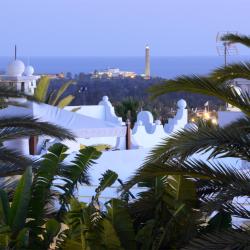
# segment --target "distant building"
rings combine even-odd
[[[29,95],[33,95],[36,87],[36,83],[40,76],[34,75],[34,69],[33,67],[29,65],[25,67],[24,63],[20,60],[15,59],[15,60],[8,65],[7,70],[5,74],[0,75],[0,82],[1,86],[4,85],[14,89],[14,90],[22,92]]]
[[[62,71],[61,73],[53,74],[41,74],[41,76],[45,76],[49,78],[50,79],[64,79],[65,77],[64,73]]]
[[[113,78],[135,78],[137,76],[135,72],[125,71],[121,71],[120,69],[116,68],[112,68],[102,71],[95,71],[91,76],[91,78],[97,79],[108,78],[108,79]]]
[[[145,53],[145,74],[144,78],[146,79],[150,79],[151,75],[150,68],[150,50],[149,46],[146,46]]]

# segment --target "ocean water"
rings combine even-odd
[[[144,71],[145,60],[144,57],[30,57],[29,59],[26,57],[21,57],[25,64],[29,63],[35,68],[35,72],[39,74],[44,73],[53,74],[63,72],[72,72],[73,74],[77,74],[81,72],[88,73],[92,72],[95,70],[101,70],[109,68],[119,68],[120,70],[133,71],[141,75]],[[217,56],[208,57],[203,56],[199,57],[151,57],[151,75],[166,78],[171,78],[185,74],[189,75],[192,74],[207,74],[212,70],[223,65],[224,61],[223,57]],[[227,59],[229,63],[240,61],[250,60],[250,56],[232,56]],[[0,70],[4,71],[7,65],[12,59],[8,57],[0,57]]]

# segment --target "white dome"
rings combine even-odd
[[[102,100],[106,102],[109,101],[109,97],[107,96],[103,96]]]
[[[23,72],[24,74],[25,67],[24,63],[20,60],[14,60],[13,62],[8,65],[7,70],[7,74],[10,76],[22,76]]]
[[[34,68],[32,66],[28,65],[29,66],[26,66],[24,73],[24,75],[28,76],[32,76],[34,72]]]
[[[179,100],[177,103],[177,107],[180,109],[185,109],[187,106],[187,104],[185,100],[183,99]]]

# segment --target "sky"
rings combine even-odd
[[[216,36],[218,31],[232,31],[250,35],[249,16],[250,0],[0,0],[0,56],[9,56],[13,54],[14,43],[18,45],[18,55],[23,56],[143,56],[145,44],[149,44],[152,56],[212,56],[217,55],[216,48]],[[246,48],[238,46],[239,54],[246,55],[250,53]]]

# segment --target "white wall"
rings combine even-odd
[[[69,106],[65,107],[66,110],[71,111],[72,109],[79,108],[76,112],[77,113],[87,116],[103,120],[105,120],[105,107],[101,105],[90,105],[86,106]]]
[[[219,111],[218,114],[218,122],[219,126],[223,126],[221,127],[228,125],[234,121],[236,121],[236,120],[244,117],[244,114],[242,112],[236,111]]]
[[[111,151],[103,152],[102,156],[97,160],[97,164],[92,166],[90,172],[91,181],[92,187],[80,186],[78,193],[83,200],[89,200],[94,193],[95,189],[99,183],[99,179],[105,171],[109,169],[117,173],[120,179],[124,182],[129,179],[142,164],[144,161],[150,150],[151,149],[138,149],[134,150],[125,150]],[[103,199],[107,199],[113,197],[117,197],[117,187],[121,185],[117,181],[113,186],[104,191],[102,195]],[[130,191],[135,195],[140,191],[144,189],[136,187]],[[72,160],[75,154],[71,154],[66,160]]]

